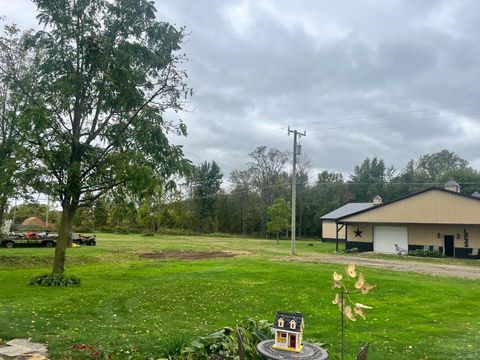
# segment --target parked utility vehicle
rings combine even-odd
[[[72,242],[76,244],[76,245],[80,245],[95,246],[96,244],[96,236],[94,235],[91,236],[78,234],[73,238]]]

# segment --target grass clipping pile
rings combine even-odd
[[[226,258],[235,257],[239,255],[245,255],[246,253],[231,252],[223,251],[190,251],[171,250],[167,251],[156,252],[146,253],[140,253],[138,256],[143,259],[156,260],[166,260],[170,259],[175,260],[199,260],[221,258]]]

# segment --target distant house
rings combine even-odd
[[[39,218],[37,217],[30,217],[26,219],[20,224],[21,227],[25,229],[28,228],[44,228],[46,227],[46,223]]]
[[[445,184],[444,188],[430,188],[384,203],[378,198],[371,203],[363,203],[349,204],[321,217],[327,227],[325,234],[330,239],[340,239],[345,240],[345,248],[357,248],[361,250],[395,254],[399,248],[406,250],[422,249],[439,250],[445,255],[451,257],[465,257],[473,255],[478,256],[480,245],[480,198],[478,193],[467,195],[461,193],[459,184],[452,180]]]

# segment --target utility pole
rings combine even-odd
[[[306,130],[302,134],[296,130],[291,130],[289,126],[288,130],[288,134],[290,137],[290,133],[294,133],[293,152],[293,168],[292,173],[291,196],[292,194],[291,203],[292,214],[291,217],[291,255],[295,255],[296,253],[295,241],[296,231],[296,221],[295,223],[296,217],[296,174],[297,152],[297,137],[301,139],[301,136],[306,136]]]
[[[46,232],[48,232],[49,220],[49,195],[47,195],[47,201],[46,218]]]
[[[15,196],[14,202],[13,213],[12,224],[15,225],[16,211],[17,203],[17,199]]]

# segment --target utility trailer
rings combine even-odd
[[[28,232],[26,233],[10,233],[1,240],[0,241],[0,245],[4,247],[9,248],[21,246],[41,246],[50,248],[55,246],[58,238],[58,234],[54,233],[42,233]],[[83,235],[79,234],[72,237],[70,243],[74,243],[78,246],[83,245],[92,246],[96,246],[96,235]]]
[[[23,234],[21,233],[10,233],[5,237],[1,241],[1,245],[7,248],[11,248],[15,246],[35,246],[54,247],[58,238],[58,234],[54,233],[42,233],[28,232]]]

